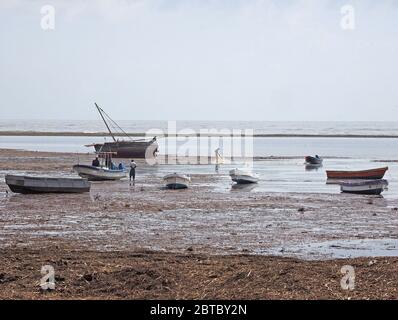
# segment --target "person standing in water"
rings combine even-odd
[[[137,165],[136,164],[134,160],[131,160],[130,167],[130,175],[129,173],[130,179],[130,184],[131,186],[131,181],[133,178],[133,185],[135,185],[135,170]]]

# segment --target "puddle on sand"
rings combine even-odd
[[[274,248],[272,253],[276,255],[292,256],[299,257],[310,260],[315,259],[357,258],[360,257],[398,257],[398,239],[390,239],[387,238],[383,239],[366,239],[344,240],[336,240],[311,243],[308,244],[287,246],[282,248]]]

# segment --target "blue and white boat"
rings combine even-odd
[[[74,171],[77,172],[80,177],[88,179],[90,181],[94,181],[115,180],[119,180],[126,177],[126,171],[119,169],[112,169],[104,167],[99,167],[88,165],[82,165],[74,165],[73,168]]]
[[[90,165],[78,164],[73,166],[73,170],[78,173],[79,177],[85,178],[90,181],[118,180],[126,177],[127,171],[123,167],[119,168],[114,165],[112,161],[112,153],[105,152],[97,153],[99,160],[97,165]]]
[[[346,181],[340,184],[341,188],[341,192],[346,193],[358,194],[375,195],[380,195],[383,191],[387,189],[388,181],[383,179],[377,179],[373,180],[368,180]]]

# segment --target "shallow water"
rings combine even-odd
[[[390,167],[385,176],[389,183],[388,190],[384,191],[383,196],[388,199],[398,199],[398,163],[373,162],[369,160],[357,159],[325,159],[322,167],[312,170],[308,170],[301,159],[288,159],[284,160],[263,160],[255,161],[253,169],[260,177],[260,181],[256,184],[248,185],[244,185],[238,188],[234,187],[229,175],[229,170],[239,167],[244,167],[244,163],[237,163],[220,166],[217,173],[214,165],[162,165],[151,167],[139,168],[137,173],[146,176],[153,176],[161,177],[171,172],[179,172],[198,176],[192,178],[193,183],[204,184],[218,192],[267,192],[321,193],[340,193],[340,189],[339,185],[333,184],[326,184],[326,170],[357,170],[381,167],[386,166]],[[208,175],[210,174],[216,176],[217,180],[209,184],[201,179],[200,175]]]
[[[214,138],[200,138],[198,148],[196,138],[179,138],[179,140],[163,138],[158,139],[160,154],[183,155],[196,156],[198,152],[202,156],[214,156],[214,150],[220,146],[225,157],[230,157],[232,152],[236,157],[244,154],[248,156],[263,157],[275,156],[280,157],[298,157],[302,158],[307,155],[319,154],[323,157],[346,158],[357,158],[379,160],[391,160],[398,159],[398,138],[298,138],[294,137],[286,138],[257,138],[242,140],[235,138],[233,140],[213,137]],[[93,149],[84,146],[93,143],[101,143],[105,141],[103,137],[59,137],[25,136],[0,136],[0,148],[11,149],[20,149],[34,151],[85,153],[94,151]],[[235,147],[231,152],[231,144]]]
[[[346,239],[311,243],[298,245],[294,245],[283,248],[275,248],[267,251],[268,254],[301,257],[307,259],[311,259],[328,258],[332,259],[339,258],[375,257],[398,257],[398,239],[383,238],[383,239]]]
[[[175,172],[188,174],[192,176],[192,184],[199,186],[206,187],[217,192],[238,194],[243,192],[260,193],[297,193],[312,194],[323,193],[340,194],[340,186],[336,184],[326,184],[326,170],[358,170],[388,166],[389,168],[384,177],[389,183],[388,189],[383,192],[382,196],[387,199],[398,199],[398,163],[380,162],[373,162],[369,160],[359,159],[325,159],[322,167],[312,170],[308,170],[301,159],[287,159],[285,160],[259,160],[254,162],[253,171],[259,175],[260,179],[257,184],[237,186],[234,185],[229,176],[229,172],[231,169],[244,167],[244,163],[237,162],[232,164],[225,165],[221,165],[217,173],[214,165],[158,165],[152,166],[146,165],[138,167],[136,172],[137,176],[137,183],[142,183],[146,185],[145,181],[151,179],[152,177],[161,179],[167,174]],[[54,171],[38,172],[24,171],[22,165],[20,170],[0,170],[0,179],[4,179],[5,174],[23,174],[55,176],[74,177],[78,176],[72,170],[65,172]],[[214,177],[211,181],[205,178],[209,176]],[[158,184],[159,188],[163,187],[163,184]],[[365,196],[353,196],[362,198]]]

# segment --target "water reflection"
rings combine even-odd
[[[308,171],[317,171],[324,166],[321,164],[305,164],[305,170]]]
[[[257,184],[253,184],[254,183],[250,184],[233,184],[231,188],[231,191],[242,191],[249,192],[251,191],[259,185]]]

